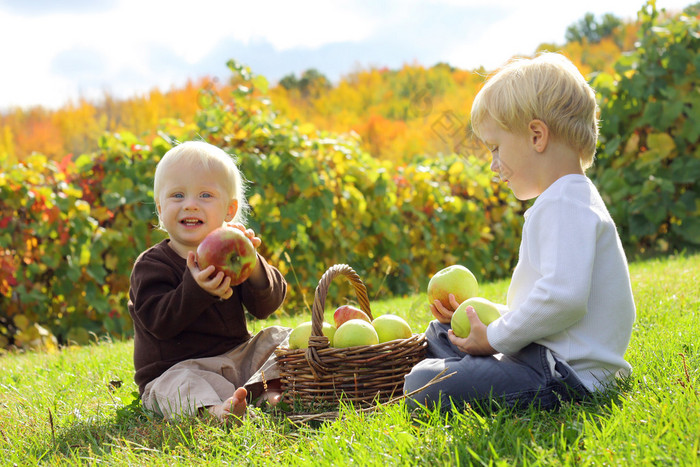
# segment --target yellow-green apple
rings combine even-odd
[[[201,270],[211,265],[215,266],[216,272],[221,271],[231,278],[231,285],[235,286],[245,281],[253,271],[257,261],[256,252],[249,238],[239,229],[232,227],[225,226],[216,229],[207,235],[197,248],[197,262]]]
[[[478,283],[473,273],[467,268],[461,265],[451,265],[439,271],[430,279],[427,290],[428,300],[431,305],[437,298],[446,308],[452,309],[449,299],[449,293],[454,294],[457,302],[460,303],[469,298],[476,296],[478,292]]]
[[[385,314],[380,316],[379,316],[372,321],[372,325],[377,332],[379,343],[387,342],[392,340],[401,339],[406,339],[412,336],[412,331],[409,324],[401,317],[391,314]]]
[[[379,343],[379,339],[376,331],[370,322],[363,319],[350,319],[337,328],[333,341],[334,347],[341,348],[368,345],[374,345]]]
[[[312,332],[312,321],[307,321],[296,326],[289,335],[289,349],[303,349],[308,347],[308,342]],[[336,331],[336,327],[324,321],[322,324],[322,332],[329,340],[329,345],[333,346],[334,335]]]
[[[500,317],[500,313],[496,305],[487,299],[480,297],[473,297],[462,302],[452,316],[451,325],[454,334],[459,337],[466,338],[470,334],[471,326],[466,313],[466,308],[471,305],[476,312],[481,322],[487,325],[494,321]]]
[[[351,305],[343,305],[336,309],[333,315],[334,321],[336,328],[338,328],[347,321],[351,319],[361,319],[371,323],[371,320],[367,314],[362,310]]]

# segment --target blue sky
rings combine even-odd
[[[116,97],[129,97],[143,94],[154,88],[166,90],[183,84],[189,78],[212,76],[224,79],[229,75],[225,65],[230,57],[249,65],[254,73],[264,75],[273,83],[287,74],[315,68],[334,81],[358,69],[374,66],[396,68],[410,62],[430,66],[441,61],[466,70],[483,66],[493,70],[512,56],[532,54],[540,43],[563,43],[566,28],[589,12],[599,16],[608,12],[624,19],[632,19],[643,5],[643,0],[592,0],[571,2],[558,0],[364,0],[353,1],[309,0],[227,0],[0,0],[0,53],[3,58],[3,71],[0,75],[0,110],[37,105],[55,108],[80,98],[98,99],[107,92]],[[657,7],[678,11],[694,1],[658,0]]]

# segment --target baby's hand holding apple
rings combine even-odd
[[[194,252],[190,251],[187,258],[187,266],[198,285],[207,292],[224,300],[230,298],[233,294],[233,290],[231,286],[231,278],[220,271],[217,272],[214,266],[210,265],[203,269],[200,269],[196,262],[196,256]]]
[[[246,230],[242,224],[229,224],[216,229],[209,233],[198,246],[196,252],[196,261],[199,267],[205,269],[211,265],[215,266],[217,272],[221,271],[230,278],[230,285],[235,286],[247,280],[257,265],[257,257],[255,243],[260,244],[260,240],[251,229]]]
[[[230,223],[226,226],[236,228],[242,231],[251,242],[256,250],[260,246],[262,242],[260,238],[256,235],[253,229],[247,228],[241,223]]]

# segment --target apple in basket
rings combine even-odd
[[[344,323],[352,319],[361,319],[371,323],[369,316],[362,310],[358,308],[351,305],[344,305],[337,308],[334,313],[333,316],[336,328],[338,328]]]
[[[385,314],[380,316],[379,316],[372,321],[372,325],[377,332],[379,343],[387,342],[398,339],[406,339],[412,337],[412,331],[410,325],[402,318],[396,315],[390,314]]]
[[[374,345],[379,343],[379,339],[378,334],[370,322],[363,319],[350,319],[337,328],[333,341],[333,346],[337,348],[344,348],[357,346]]]
[[[466,312],[467,306],[472,306],[476,312],[481,322],[487,325],[499,318],[501,316],[497,307],[493,302],[481,297],[473,297],[463,302],[462,302],[452,316],[451,321],[451,326],[454,333],[457,337],[467,338],[470,333],[471,327]]]
[[[197,262],[201,270],[213,264],[217,272],[221,271],[227,276],[231,278],[231,285],[235,286],[245,281],[253,271],[257,260],[256,252],[249,238],[239,229],[233,227],[225,226],[214,230],[207,235],[197,248]]]
[[[453,294],[459,304],[466,300],[478,294],[478,283],[473,273],[467,268],[461,265],[451,265],[439,271],[430,279],[427,290],[428,300],[431,305],[437,298],[444,306],[450,309],[449,294]]]
[[[312,332],[312,321],[307,321],[296,326],[289,335],[289,349],[304,349],[308,347],[308,342]],[[333,347],[334,336],[336,331],[336,327],[326,322],[322,322],[322,332],[329,340],[329,345]]]

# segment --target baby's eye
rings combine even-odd
[[[181,193],[175,193],[171,195],[174,198],[180,199],[184,197],[185,196]]]
[[[202,192],[201,197],[206,198],[210,198],[213,196],[209,193],[203,193]]]

